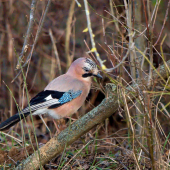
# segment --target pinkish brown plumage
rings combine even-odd
[[[60,118],[72,115],[74,113],[81,107],[85,100],[90,90],[91,84],[91,77],[94,76],[101,78],[102,78],[98,70],[96,65],[91,59],[87,58],[79,58],[72,63],[66,74],[64,74],[56,78],[49,83],[44,90],[35,96],[30,102],[30,107],[25,107],[20,114],[18,113],[8,119],[0,124],[0,130],[3,130],[8,128],[12,126],[19,121],[30,114],[30,110],[33,115],[39,115],[47,113],[48,114],[52,117],[56,119],[60,119]]]
[[[45,89],[46,90],[50,90],[65,91],[69,91],[71,88],[74,92],[75,91],[81,90],[83,92],[78,97],[67,103],[61,106],[56,108],[57,109],[53,109],[56,113],[56,115],[58,115],[61,117],[69,116],[77,111],[83,104],[90,90],[91,82],[90,78],[88,81],[82,81],[74,77],[67,74],[65,74],[53,80]],[[60,84],[57,84],[57,82],[60,82]],[[53,117],[55,118],[54,115]]]

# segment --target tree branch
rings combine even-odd
[[[109,96],[102,101],[101,104],[88,113],[64,130],[57,136],[53,138],[42,147],[39,150],[42,165],[43,165],[55,157],[55,156],[63,151],[65,147],[65,145],[68,146],[78,139],[81,136],[87,132],[95,126],[103,121],[110,116],[119,108],[118,97],[112,93],[115,93],[115,85],[113,84],[109,84],[106,86]],[[16,170],[24,169],[25,170],[30,170],[37,169],[40,167],[40,163],[38,155],[38,151],[36,152],[30,156],[17,167]],[[156,73],[159,72],[163,79],[167,77],[167,75],[164,67],[170,67],[170,59],[166,64],[166,65],[162,65],[157,69],[158,70],[153,72],[153,80],[157,79],[159,75]],[[133,85],[134,86],[128,87],[125,90],[127,103],[134,99],[137,95],[134,91],[135,90],[137,90],[137,86]],[[145,77],[146,80],[149,77]],[[132,94],[131,92],[133,88],[133,92]],[[119,102],[122,103],[123,106],[123,102]]]

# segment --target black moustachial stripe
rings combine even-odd
[[[85,78],[88,77],[93,76],[93,74],[91,73],[86,73],[81,76]]]

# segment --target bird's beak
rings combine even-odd
[[[103,78],[99,73],[98,71],[98,73],[93,76],[103,79],[101,78]]]

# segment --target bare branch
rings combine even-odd
[[[114,70],[124,63],[124,62],[128,56],[130,49],[129,51],[129,47],[128,50],[126,54],[123,58],[122,61],[113,68],[105,69],[106,72],[110,72]]]
[[[51,29],[49,29],[49,33],[52,43],[55,55],[57,64],[58,65],[58,69],[60,76],[62,73],[61,66],[59,56],[56,45],[55,46],[55,42],[53,34]]]
[[[97,53],[96,45],[94,39],[94,35],[92,31],[90,18],[89,14],[90,16],[90,12],[88,8],[87,0],[84,0],[85,10],[87,21],[87,25],[90,36],[91,43],[92,47],[92,52],[94,52],[99,63],[102,68],[104,61],[102,61],[98,52]]]
[[[32,30],[35,18],[34,15],[35,17],[35,15],[37,0],[32,0],[30,14],[29,23],[26,35],[24,41],[24,42],[21,53],[19,57],[19,60],[17,64],[16,69],[19,69],[20,64],[19,63],[21,62],[24,55],[28,48],[28,45],[29,39],[31,35]]]
[[[69,52],[70,54],[70,42],[71,28],[72,21],[73,19],[72,20],[73,17],[75,5],[75,0],[72,0],[71,6],[70,7],[69,14],[66,27],[66,31],[65,46],[65,51],[67,62],[66,69],[68,69],[71,64],[72,60],[71,60],[70,56]]]
[[[44,13],[40,22],[36,35],[33,46],[32,47],[30,54],[28,55],[26,61],[22,67],[25,67],[31,59],[33,51],[40,35],[44,22],[50,6],[51,0],[48,0],[48,2]],[[16,77],[11,81],[14,82],[16,78],[20,75],[22,71],[20,70],[18,74],[17,73]]]
[[[169,9],[170,5],[170,0],[169,0],[168,5],[166,11],[165,17],[163,22],[163,26],[162,27],[158,38],[154,45],[155,47],[159,41],[163,31],[165,25],[168,18]]]

